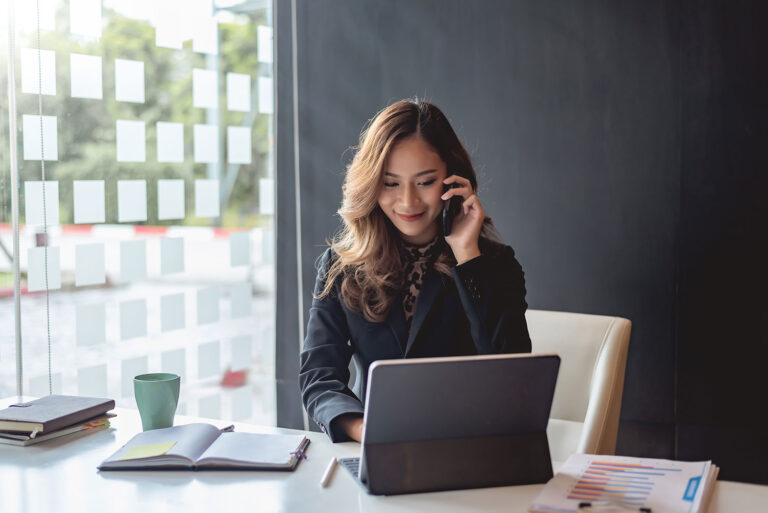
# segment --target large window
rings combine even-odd
[[[170,371],[182,374],[181,414],[275,423],[274,362],[274,191],[272,2],[192,0],[15,0],[14,49],[20,228],[21,314],[24,394],[37,396],[58,393],[115,397],[119,406],[133,406],[132,376],[147,371]],[[3,110],[0,152],[0,362],[0,397],[16,394],[12,241],[9,113]],[[3,101],[7,105],[9,40],[4,30],[0,67]]]

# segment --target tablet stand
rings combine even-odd
[[[499,486],[545,483],[553,476],[546,431],[540,433],[377,444],[365,444],[364,449],[361,477],[365,477],[371,494],[395,494]]]

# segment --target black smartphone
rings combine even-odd
[[[459,212],[463,201],[463,197],[457,195],[452,197],[447,200],[444,200],[442,215],[443,229],[443,236],[450,236],[454,219]],[[459,184],[455,183],[443,184],[443,189],[444,193],[452,188],[459,187]]]

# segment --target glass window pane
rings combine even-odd
[[[22,296],[21,305],[25,394],[48,394],[48,344],[50,332],[53,392],[104,395],[115,398],[119,406],[134,407],[131,377],[145,371],[168,371],[182,374],[181,413],[275,424],[274,347],[274,184],[271,3],[203,0],[165,0],[158,5],[127,0],[41,0],[40,49],[37,45],[37,12],[28,3],[17,0],[16,74]],[[0,397],[15,395],[13,280],[11,260],[11,222],[8,118],[0,120]],[[0,81],[7,83],[8,38],[0,38]],[[185,12],[185,23],[178,23],[178,10]],[[37,107],[42,92],[42,117]]]

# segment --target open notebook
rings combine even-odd
[[[124,446],[98,466],[99,470],[144,469],[250,469],[273,470],[293,470],[309,443],[309,439],[303,435],[284,435],[222,432],[214,426],[207,424],[195,423],[162,429],[145,431],[135,436]]]

